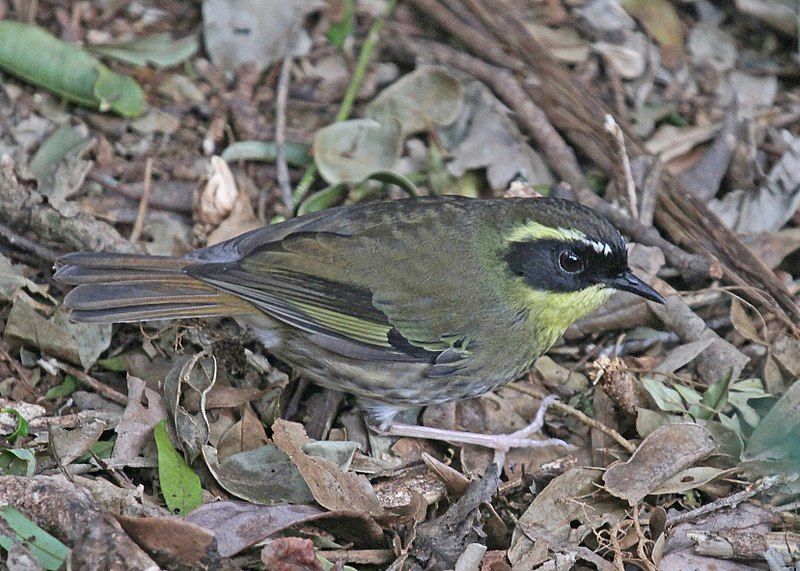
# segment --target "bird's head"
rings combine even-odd
[[[505,263],[514,283],[512,295],[529,309],[540,325],[557,338],[572,323],[602,304],[615,290],[627,291],[656,302],[665,303],[664,298],[651,287],[635,276],[629,267],[626,244],[618,230],[608,221],[592,210],[572,202],[553,199],[539,199],[537,208],[513,226],[506,234]]]

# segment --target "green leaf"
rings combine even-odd
[[[102,440],[97,442],[92,445],[90,449],[91,453],[99,458],[103,459],[107,459],[111,457],[116,438],[112,437],[111,439],[107,440]]]
[[[144,94],[135,80],[130,77],[115,73],[98,62],[97,66],[98,76],[93,88],[93,95],[98,102],[98,110],[103,111],[111,110],[128,117],[137,117],[144,111]]]
[[[398,173],[388,170],[381,170],[370,174],[364,180],[373,180],[387,184],[392,184],[399,187],[408,193],[409,197],[419,197],[419,193],[414,183],[404,176]]]
[[[760,419],[759,415],[749,403],[750,399],[769,398],[772,396],[764,392],[762,381],[758,379],[744,379],[733,384],[728,395],[728,401],[737,411],[742,420],[750,426],[754,427],[759,423]]]
[[[17,424],[14,430],[6,438],[13,444],[20,438],[27,436],[29,432],[28,424],[24,417],[15,409],[11,408],[0,409],[0,413],[12,414],[17,420]]]
[[[710,386],[708,388],[704,394],[701,403],[704,407],[695,407],[691,412],[696,419],[710,420],[714,416],[714,412],[720,413],[728,403],[728,394],[732,379],[732,370]]]
[[[664,122],[670,125],[678,127],[685,127],[689,126],[689,122],[674,109],[670,109],[664,116]]]
[[[197,35],[190,35],[182,39],[174,40],[169,33],[158,33],[122,43],[95,44],[86,47],[91,52],[109,57],[138,66],[146,66],[149,62],[162,69],[172,67],[191,58],[199,50],[199,41]]]
[[[299,205],[297,212],[298,216],[312,212],[320,211],[339,204],[348,196],[348,189],[352,186],[348,183],[338,183],[325,188],[312,194]],[[372,180],[386,184],[394,184],[406,191],[412,197],[418,197],[417,187],[407,178],[401,174],[386,170],[382,170],[370,174],[358,185],[362,185],[368,181]],[[357,202],[364,197],[359,195],[358,190],[362,187],[358,186],[351,196],[351,200]]]
[[[685,413],[687,412],[680,394],[675,390],[666,386],[664,383],[650,377],[643,377],[642,382],[643,386],[654,400],[659,409],[668,412]]]
[[[775,469],[794,472],[800,471],[800,381],[795,381],[758,424],[747,441],[744,454],[744,458],[751,461],[763,471],[771,471]]]
[[[298,206],[297,214],[300,216],[308,213],[321,211],[341,203],[347,195],[348,187],[347,183],[339,183],[325,188],[312,194]]]
[[[342,50],[348,37],[353,34],[355,19],[355,0],[344,0],[342,19],[337,22],[333,22],[330,26],[326,36],[329,42],[334,46]]]
[[[323,571],[331,571],[335,569],[341,569],[341,571],[359,571],[351,566],[346,565],[340,566],[342,567],[337,567],[334,563],[330,561],[321,554],[317,552],[317,559],[322,567]]]
[[[77,463],[84,463],[90,461],[95,456],[101,459],[107,459],[111,457],[116,439],[116,436],[112,436],[109,440],[100,440],[96,442],[90,447],[88,452],[79,457],[74,461]]]
[[[730,416],[723,414],[719,415],[719,419],[722,425],[735,433],[741,437],[743,433],[741,422],[736,414]]]
[[[167,433],[165,421],[163,420],[155,427],[154,434],[158,455],[158,471],[161,490],[168,508],[179,515],[184,515],[202,504],[203,496],[200,478],[192,471],[183,458],[174,448]]]
[[[36,461],[35,456],[31,450],[27,449],[8,449],[0,449],[0,474],[5,475],[13,475],[30,477],[34,475],[36,466]]]
[[[673,386],[674,390],[679,393],[686,403],[690,405],[696,405],[702,402],[702,396],[698,392],[691,388],[680,384],[676,382]]]
[[[100,359],[95,363],[99,366],[109,371],[121,373],[127,372],[127,360],[126,355],[122,354],[114,357]]]
[[[276,144],[271,141],[264,142],[258,141],[240,141],[230,145],[221,153],[221,158],[229,163],[235,161],[251,161],[275,162],[277,158]],[[305,143],[287,142],[284,146],[287,164],[298,167],[307,167],[313,163],[313,159],[309,153],[309,147]]]
[[[127,117],[136,117],[143,111],[145,103],[144,93],[136,81],[127,76],[115,73],[91,56],[84,48],[64,42],[39,27],[9,20],[1,20],[0,25],[0,67],[26,81],[44,88],[68,100],[103,111],[111,111]]]
[[[49,389],[45,394],[45,399],[54,399],[66,397],[70,395],[79,387],[79,383],[76,378],[70,375],[67,375],[63,383],[60,384]]]
[[[313,155],[321,176],[330,184],[345,182],[359,183],[373,173],[390,169],[399,158],[402,148],[402,135],[400,123],[392,118],[380,122],[366,118],[339,122],[327,126],[316,132],[312,149]]]
[[[460,115],[464,101],[461,83],[443,67],[425,65],[402,77],[385,89],[369,103],[365,111],[366,116],[383,123],[393,118],[399,122],[404,136],[430,129],[434,126],[447,126],[453,124]]]
[[[0,517],[11,531],[12,535],[0,534],[0,547],[9,551],[14,544],[23,544],[39,562],[44,569],[51,570],[59,569],[64,563],[69,552],[69,548],[56,538],[45,531],[14,507],[7,505],[0,507]]]
[[[39,148],[29,163],[30,170],[36,177],[40,188],[52,187],[59,165],[71,152],[80,150],[91,140],[86,129],[81,127],[65,124],[55,131]]]

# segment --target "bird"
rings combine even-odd
[[[664,298],[629,270],[625,240],[617,229],[597,212],[571,201],[547,197],[478,199],[449,196],[358,203],[315,212],[257,229],[180,257],[81,252],[61,257],[55,277],[66,285],[75,286],[63,299],[73,321],[104,323],[232,316],[241,320],[267,351],[316,384],[355,396],[371,427],[382,433],[485,446],[499,451],[519,447],[567,444],[561,440],[529,438],[542,428],[544,412],[555,398],[545,398],[529,426],[512,434],[481,434],[400,423],[394,419],[401,410],[479,396],[521,377],[559,338],[570,325],[604,303],[616,291],[626,291],[661,304]]]

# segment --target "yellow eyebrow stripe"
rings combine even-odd
[[[516,242],[532,241],[544,239],[552,239],[564,241],[570,241],[574,240],[583,241],[587,238],[583,232],[577,230],[558,227],[550,227],[534,221],[528,221],[523,225],[516,228],[511,233],[506,236],[507,241]]]

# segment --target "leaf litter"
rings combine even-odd
[[[665,311],[622,294],[574,328],[524,379],[489,396],[429,409],[409,421],[488,432],[510,432],[530,421],[543,395],[557,393],[562,402],[547,415],[547,431],[576,445],[571,455],[536,449],[511,451],[497,478],[486,450],[370,435],[353,406],[291,377],[232,321],[114,327],[71,324],[57,307],[62,294],[30,241],[47,246],[49,259],[66,250],[110,244],[175,256],[293,214],[282,207],[278,188],[277,65],[289,56],[288,93],[282,145],[292,187],[315,168],[299,213],[371,199],[443,192],[498,197],[514,179],[546,194],[552,182],[578,173],[607,202],[626,208],[614,170],[597,158],[598,134],[571,128],[546,88],[560,76],[527,76],[515,50],[474,51],[470,38],[425,25],[436,17],[424,1],[396,8],[381,32],[382,2],[205,2],[196,6],[158,2],[115,9],[88,3],[77,13],[39,9],[32,18],[13,2],[3,27],[29,39],[24,50],[0,37],[0,63],[7,71],[0,92],[0,199],[19,188],[33,210],[47,204],[47,231],[36,225],[37,210],[16,216],[12,200],[0,212],[0,457],[2,502],[18,510],[27,542],[0,517],[0,548],[8,564],[27,558],[45,569],[102,555],[124,568],[203,566],[342,568],[563,568],[580,565],[669,569],[790,565],[797,549],[799,342],[749,282],[729,278],[742,268],[715,268],[701,280],[684,273],[669,252],[633,243],[630,258],[669,299]],[[794,47],[767,28],[749,34],[755,20],[797,35],[778,3],[738,2],[723,13],[712,4],[672,5],[652,0],[621,3],[591,0],[574,6],[535,5],[526,15],[507,9],[566,67],[586,94],[609,105],[664,165],[660,175],[651,161],[639,161],[640,200],[653,192],[658,231],[677,247],[697,248],[693,229],[670,227],[664,189],[648,188],[648,179],[677,176],[767,266],[795,300],[798,292],[797,120]],[[567,136],[568,154],[554,154],[524,119],[534,104]],[[454,18],[489,44],[495,40],[469,2],[446,0]],[[37,547],[42,530],[71,551],[50,559]],[[64,229],[87,216],[95,222],[91,242]],[[40,57],[62,53],[77,82]],[[143,205],[143,241],[125,242]],[[334,123],[335,106],[345,99],[352,120]],[[516,100],[491,80],[520,81]],[[146,159],[153,158],[152,181],[143,180]],[[504,33],[518,47],[526,44],[509,28]],[[112,401],[128,390],[125,411]]]

